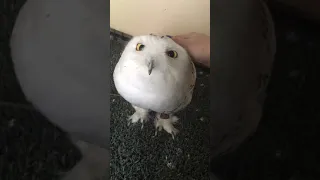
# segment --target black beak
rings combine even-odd
[[[153,59],[152,61],[151,59],[148,63],[148,74],[150,75],[151,74],[154,67]]]

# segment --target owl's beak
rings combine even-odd
[[[150,75],[151,74],[154,67],[154,61],[153,60],[149,60],[147,64],[148,66],[148,74]]]

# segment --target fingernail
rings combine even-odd
[[[168,35],[166,35],[167,37],[172,38],[172,36]]]

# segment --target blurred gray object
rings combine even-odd
[[[83,158],[65,178],[69,179],[90,180],[97,177],[101,178],[109,169],[109,143],[110,139],[109,120],[110,116],[109,95],[110,90],[109,75],[109,33],[108,4],[105,0],[84,0],[50,1],[28,0],[22,8],[16,20],[11,39],[11,52],[15,70],[18,80],[27,99],[51,121],[70,134],[73,141],[81,150],[83,154]]]
[[[274,57],[276,49],[276,43],[273,20],[268,8],[263,0],[254,0],[232,1],[217,0],[213,2],[213,34],[216,44],[213,48],[212,57],[213,60],[211,66],[215,68],[216,73],[211,80],[211,87],[216,87],[211,89],[211,100],[212,112],[210,129],[211,151],[212,158],[231,152],[237,148],[245,139],[254,134],[262,116],[262,109],[266,93],[268,82],[271,75]]]

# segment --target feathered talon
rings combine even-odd
[[[128,125],[130,125],[130,123],[137,123],[140,119],[140,121],[142,124],[141,130],[142,128],[143,130],[144,122],[148,120],[148,110],[146,110],[142,108],[136,107],[138,106],[133,106],[134,110],[135,108],[135,113],[128,117],[129,123],[128,121]]]
[[[174,116],[168,115],[161,113],[162,114],[157,114],[157,117],[155,121],[156,131],[162,131],[163,128],[167,133],[171,134],[173,140],[174,139],[175,139],[176,134],[178,134],[179,130],[174,127],[173,125],[176,124],[179,119],[178,117]]]

